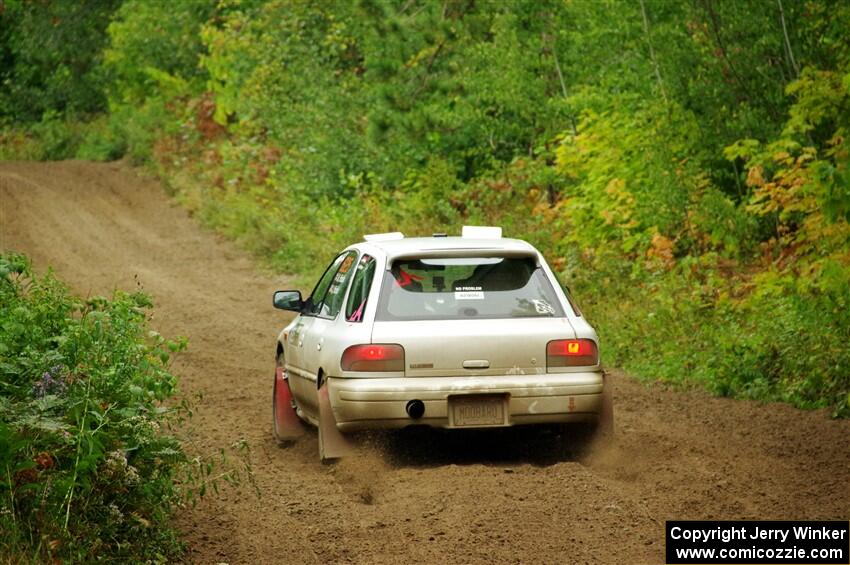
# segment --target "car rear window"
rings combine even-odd
[[[548,279],[532,258],[509,258],[505,257],[477,258],[473,257],[453,258],[399,259],[385,272],[377,314],[377,320],[435,320],[546,317],[563,317],[564,313]]]

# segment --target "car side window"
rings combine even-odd
[[[329,288],[342,262],[349,253],[343,253],[336,257],[326,270],[314,288],[313,291],[308,299],[304,313],[308,315],[316,315],[319,313],[322,303]]]
[[[354,272],[357,255],[357,251],[349,251],[343,255],[338,267],[328,287],[324,297],[318,309],[317,316],[327,318],[335,318],[341,309],[346,290]]]
[[[363,255],[357,265],[353,280],[351,289],[346,307],[346,320],[350,322],[360,322],[362,321],[369,292],[374,276],[376,266],[376,262],[374,258],[368,255]]]

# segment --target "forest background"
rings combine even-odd
[[[339,249],[371,232],[400,230],[407,234],[457,233],[463,224],[502,225],[507,236],[526,239],[542,250],[600,332],[604,361],[640,377],[707,387],[716,394],[787,402],[802,408],[828,407],[835,416],[850,416],[850,179],[847,131],[850,113],[850,5],[846,1],[760,0],[598,0],[360,0],[356,1],[240,0],[162,2],[146,0],[1,0],[0,5],[0,159],[126,159],[153,170],[199,220],[233,238],[278,271],[291,273],[306,287]]]

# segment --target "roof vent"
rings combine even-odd
[[[461,235],[465,238],[486,239],[500,239],[502,236],[502,227],[474,226],[463,226]]]
[[[368,242],[375,242],[397,240],[404,239],[404,234],[400,232],[387,232],[389,233],[368,234],[364,236],[364,240]]]

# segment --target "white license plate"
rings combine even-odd
[[[507,411],[507,398],[503,395],[470,395],[468,396],[455,396],[449,397],[449,406],[452,419],[451,426],[456,427],[501,426],[507,425],[506,417]]]

